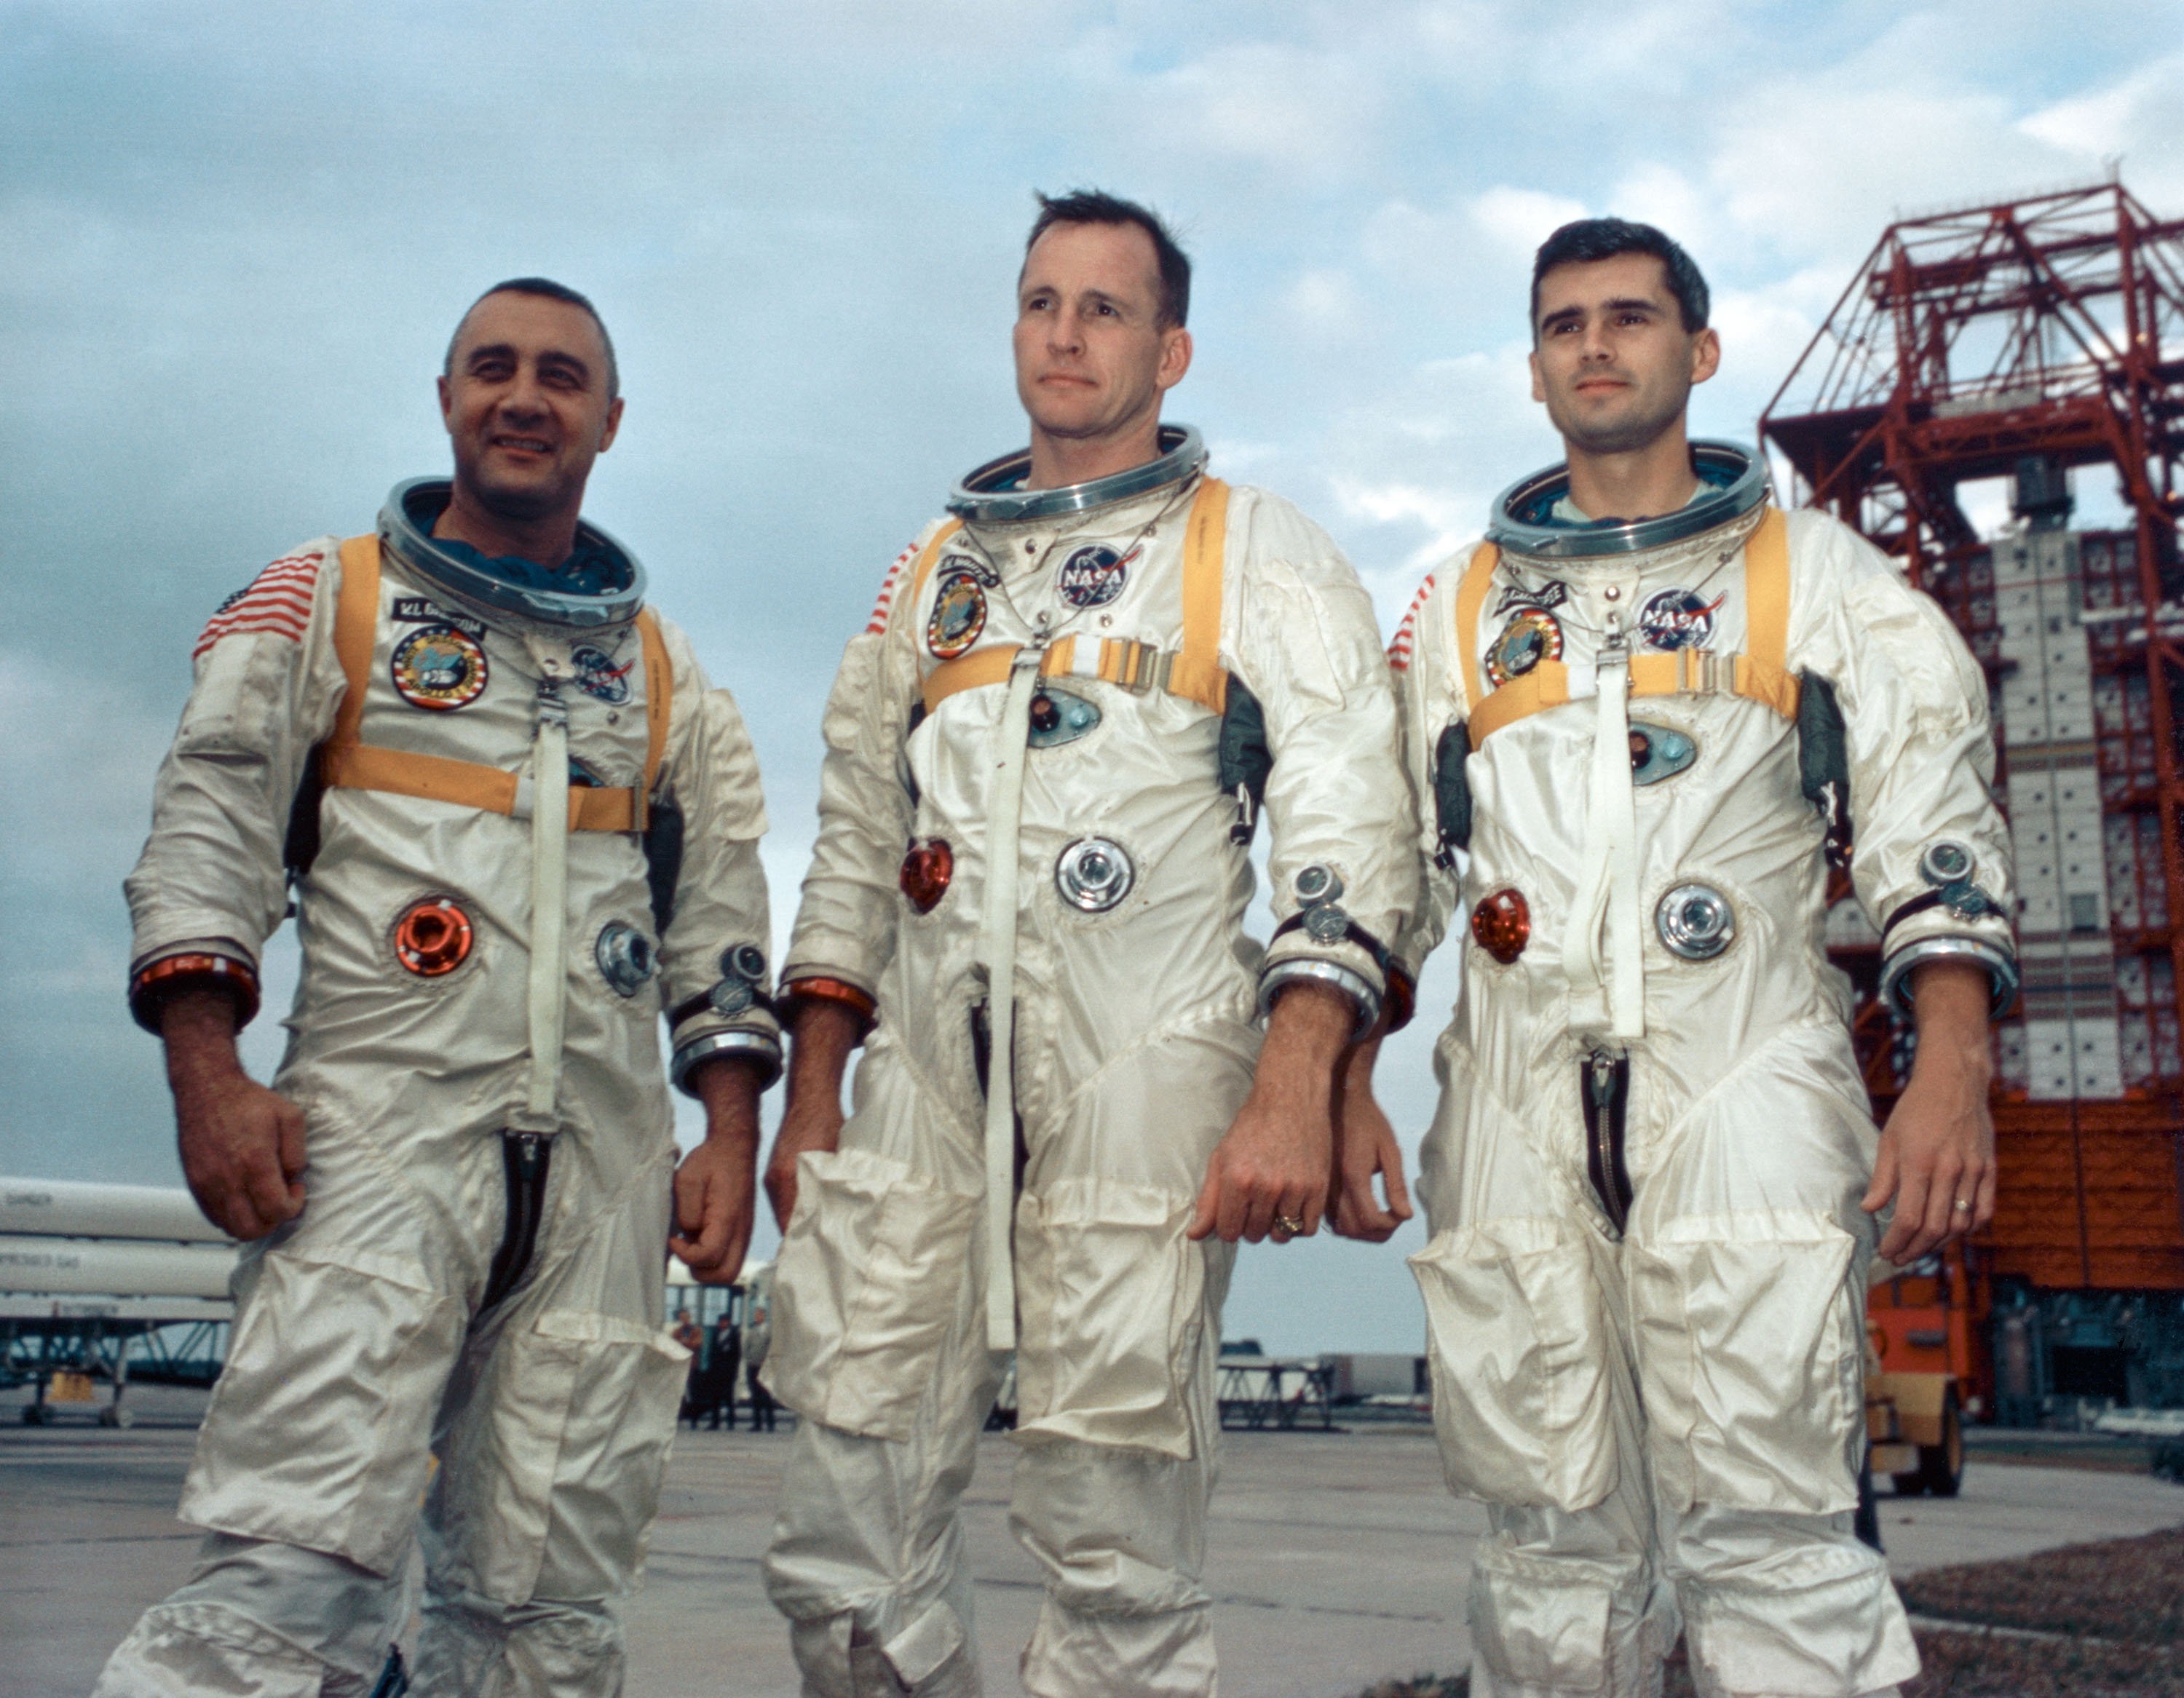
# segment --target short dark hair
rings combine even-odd
[[[1157,317],[1162,326],[1183,326],[1188,320],[1192,264],[1164,220],[1150,209],[1101,191],[1079,189],[1057,196],[1037,193],[1040,209],[1026,242],[1026,256],[1045,232],[1059,224],[1136,225],[1150,237],[1156,256],[1161,290]]]
[[[611,337],[599,311],[589,298],[578,291],[551,279],[535,276],[505,280],[484,291],[465,311],[451,336],[443,363],[443,375],[452,375],[453,356],[463,323],[482,301],[499,293],[526,294],[554,300],[577,306],[590,316],[598,329],[606,354],[608,394],[610,400],[619,395],[618,365]]]
[[[1532,273],[1530,317],[1536,338],[1541,281],[1551,270],[1563,264],[1591,263],[1626,253],[1646,253],[1662,260],[1685,334],[1694,334],[1708,326],[1710,305],[1709,288],[1694,261],[1681,246],[1653,225],[1611,217],[1571,221],[1555,231],[1537,250]]]

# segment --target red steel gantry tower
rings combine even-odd
[[[2044,1314],[2040,1380],[2048,1389],[2110,1395],[2120,1401],[2184,1401],[2184,1328],[2152,1294],[2184,1290],[2184,593],[2177,537],[2184,502],[2184,220],[2159,219],[2115,181],[1902,220],[1888,228],[1761,418],[1762,441],[1791,471],[1796,498],[1832,511],[1896,557],[1958,623],[1989,676],[2020,876],[2023,1002],[1998,1034],[1995,1109],[2001,1172],[1997,1216],[1981,1248],[1987,1271],[2045,1302],[2055,1292],[2082,1295]],[[1830,940],[1864,993],[1857,1027],[1869,1084],[1883,1105],[1899,1090],[1904,1045],[1872,998],[1877,939],[1851,904],[1830,916]],[[2106,468],[2128,517],[2114,530],[2070,530],[2072,469]],[[1958,502],[1961,485],[2005,480],[2014,520],[1983,541]]]

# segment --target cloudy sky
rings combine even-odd
[[[1494,490],[1555,455],[1523,376],[1529,252],[1565,218],[1608,210],[1663,222],[1713,279],[1727,358],[1695,409],[1700,431],[1741,438],[1892,214],[2099,177],[2111,164],[2159,213],[2184,213],[2184,0],[1646,3],[1075,3],[417,4],[0,1],[0,581],[12,610],[0,633],[0,1172],[178,1183],[157,1049],[121,1011],[129,935],[119,886],[145,829],[149,780],[187,689],[188,646],[209,610],[264,562],[309,536],[365,530],[391,483],[446,465],[430,381],[454,318],[493,279],[543,271],[593,293],[618,340],[630,409],[588,509],[646,560],[658,597],[744,704],[766,770],[777,922],[785,925],[811,834],[819,708],[836,659],[891,559],[964,469],[1022,440],[1006,363],[1013,274],[1034,189],[1095,183],[1152,201],[1176,220],[1196,259],[1196,363],[1170,412],[1205,429],[1219,471],[1295,498],[1349,548],[1390,628],[1423,571],[1475,529]],[[1321,1242],[1246,1255],[1228,1329],[1284,1350],[1418,1348],[1418,1306],[1396,1253]],[[1445,964],[1429,974],[1426,1017],[1390,1049],[1386,1095],[1412,1144],[1431,1112],[1430,1031],[1454,993]],[[247,1038],[261,1071],[278,1055],[270,1017]],[[275,1001],[293,981],[276,947]]]

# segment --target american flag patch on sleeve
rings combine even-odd
[[[280,558],[269,565],[246,587],[227,598],[211,616],[192,652],[193,662],[225,637],[253,632],[267,632],[299,642],[310,616],[315,582],[325,557],[319,553]]]
[[[1416,638],[1418,616],[1435,586],[1435,576],[1429,574],[1418,590],[1387,650],[1388,663],[1396,671],[1407,671]]]
[[[892,563],[881,587],[873,612],[866,629],[866,634],[879,634],[887,629],[893,599],[905,570],[919,554],[918,544],[914,541]]]

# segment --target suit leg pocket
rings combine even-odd
[[[1855,1508],[1854,1431],[1862,1418],[1863,1283],[1853,1270],[1855,1240],[1829,1214],[1816,1211],[1755,1211],[1675,1220],[1642,1244],[1630,1244],[1630,1300],[1656,1474],[1664,1501],[1680,1511],[1697,1503],[1754,1511],[1831,1513]]]
[[[1611,1343],[1588,1249],[1573,1229],[1550,1216],[1498,1219],[1445,1232],[1410,1260],[1427,1308],[1435,1420],[1449,1484],[1460,1495],[1488,1503],[1580,1511],[1605,1499],[1618,1478],[1611,1438],[1607,1358]]]
[[[1191,1201],[1155,1188],[1089,1178],[1061,1181],[1021,1199],[1017,1228],[1022,1335],[1017,1357],[1019,1439],[1060,1438],[1146,1449],[1184,1459],[1193,1453],[1185,1402],[1188,1367],[1201,1328],[1205,1289],[1205,1254],[1184,1236],[1193,1211]]]
[[[452,1432],[437,1502],[440,1526],[472,1587],[487,1597],[516,1605],[538,1598],[588,1601],[626,1594],[636,1585],[659,1499],[689,1356],[667,1331],[613,1315],[578,1309],[545,1308],[498,1340],[482,1389]]]
[[[340,1245],[306,1252],[283,1248],[265,1252],[258,1262],[203,1427],[180,1508],[183,1519],[213,1529],[336,1553],[375,1573],[387,1573],[404,1551],[427,1476],[432,1416],[453,1367],[465,1318],[457,1303],[432,1290],[422,1270],[408,1261]]]
[[[944,1189],[918,1177],[902,1161],[861,1150],[805,1155],[800,1164],[798,1202],[777,1264],[773,1289],[773,1333],[764,1376],[774,1395],[803,1415],[846,1432],[900,1441],[912,1437],[919,1406],[937,1370],[968,1273],[979,1197]]]

